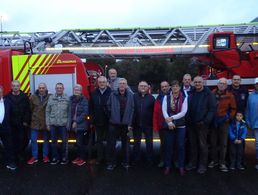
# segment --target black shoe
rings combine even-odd
[[[226,165],[225,164],[221,164],[219,168],[222,172],[228,172],[228,169]]]
[[[191,163],[187,164],[189,165],[186,165],[185,169],[186,171],[190,171],[197,168],[196,167],[196,166]]]
[[[54,158],[55,159],[51,159],[53,160],[49,163],[52,165],[55,165],[59,163],[60,161],[59,160]]]
[[[108,164],[110,165],[107,165],[106,170],[111,171],[113,171],[116,166],[112,164]]]
[[[17,167],[14,163],[9,163],[11,164],[6,165],[6,168],[12,171],[14,171],[18,168]]]
[[[64,158],[62,159],[60,164],[64,165],[68,164],[68,160]]]
[[[229,168],[230,170],[234,171],[235,169],[235,165],[233,164],[231,164]]]
[[[204,166],[203,165],[199,166],[199,167],[197,171],[197,173],[202,174],[204,174],[207,170],[208,169]]]
[[[217,162],[213,161],[211,161],[208,166],[209,168],[213,168],[217,166],[219,164]]]
[[[121,164],[127,171],[129,169],[130,165],[127,163],[121,163]]]
[[[245,170],[245,167],[241,165],[238,165],[237,168],[239,170]]]

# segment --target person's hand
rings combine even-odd
[[[132,126],[128,126],[128,131],[132,131],[133,129],[133,127]]]
[[[166,123],[168,123],[172,122],[172,118],[170,117],[166,117],[168,118],[165,118]]]
[[[77,124],[78,123],[74,122],[72,124],[72,129],[76,129],[77,128]]]
[[[173,122],[169,122],[168,125],[169,130],[172,130],[176,128],[175,124]]]
[[[29,125],[25,122],[23,122],[23,126],[27,127]]]
[[[50,126],[47,126],[46,130],[47,128],[47,131],[50,131]]]

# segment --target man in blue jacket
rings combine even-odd
[[[109,122],[108,142],[107,145],[107,160],[108,164],[107,166],[107,170],[113,170],[115,167],[115,151],[116,141],[121,137],[122,146],[122,150],[124,158],[122,164],[127,170],[129,166],[129,139],[127,135],[128,131],[132,131],[132,124],[134,109],[134,102],[133,95],[128,89],[127,80],[122,77],[119,81],[119,85],[118,90],[112,92],[108,101],[108,108],[110,117]]]
[[[153,119],[153,112],[155,99],[152,95],[148,93],[149,87],[148,83],[145,81],[141,81],[138,85],[138,93],[134,93],[134,103],[135,107],[134,114],[133,133],[134,141],[134,163],[138,163],[140,160],[140,148],[141,142],[142,134],[143,132],[145,137],[146,143],[146,152],[147,162],[150,166],[152,164],[153,142],[153,131],[152,127]]]
[[[4,90],[2,86],[0,86],[0,137],[2,141],[4,148],[4,152],[6,167],[7,168],[11,170],[15,170],[17,168],[15,163],[15,159],[12,141],[10,125],[10,104],[7,100],[3,98],[3,94]]]
[[[201,174],[205,173],[207,169],[208,153],[208,146],[207,141],[209,125],[213,119],[216,109],[216,100],[214,95],[208,88],[204,86],[204,82],[202,77],[198,76],[194,78],[194,82],[195,88],[192,93],[189,97],[189,103],[187,117],[187,121],[189,125],[188,132],[189,141],[190,149],[190,154],[189,163],[186,168],[186,170],[190,170],[194,169],[198,166],[197,173]]]
[[[258,171],[258,76],[255,80],[254,85],[255,83],[255,88],[254,92],[253,92],[249,95],[247,104],[246,113],[246,121],[248,125],[253,131],[255,136],[256,142],[256,165],[255,167]]]

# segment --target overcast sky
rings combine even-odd
[[[39,31],[58,31],[67,28],[113,28],[136,27],[183,26],[205,25],[216,24],[235,24],[249,22],[258,16],[258,1],[256,0],[192,0],[102,0],[66,0],[0,0],[0,15],[3,19],[3,31],[10,31],[34,32]]]

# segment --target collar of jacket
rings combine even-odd
[[[114,95],[118,96],[121,95],[119,91],[119,90],[118,88],[115,92],[114,90]],[[126,97],[128,93],[129,93],[127,88],[125,91],[125,95]]]
[[[40,96],[39,91],[40,90],[36,90],[35,95],[37,95],[39,97]],[[44,98],[48,96],[48,90],[46,90],[46,92],[43,96]]]
[[[62,99],[66,97],[66,94],[63,93],[61,96],[58,96],[55,92],[54,97],[54,98],[58,99],[56,98],[61,97]]]

